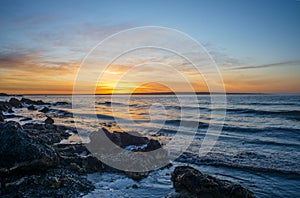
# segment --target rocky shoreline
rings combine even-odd
[[[46,103],[40,100],[36,101],[24,98],[20,100],[11,97],[9,101],[0,101],[0,152],[1,156],[0,165],[0,197],[77,197],[82,196],[92,191],[95,187],[86,177],[87,173],[104,172],[120,172],[133,179],[138,181],[148,176],[147,172],[143,173],[125,172],[119,171],[104,164],[91,154],[84,144],[64,144],[60,142],[69,138],[71,132],[75,134],[77,133],[75,128],[55,124],[53,119],[46,114],[44,123],[28,123],[21,125],[17,122],[13,121],[6,121],[6,119],[14,117],[13,113],[16,108],[26,108],[32,111],[39,111],[44,114],[51,110],[51,106],[66,104],[68,103],[58,102],[54,104]],[[204,195],[207,197],[219,197],[220,194],[224,197],[254,197],[250,191],[238,185],[232,184],[231,182],[222,180],[205,175],[190,167],[176,167],[172,175],[172,180],[177,194],[167,195],[167,197],[198,197]],[[133,136],[128,133],[114,132],[110,132],[104,128],[103,129],[106,135],[119,147],[142,153],[155,150],[162,147],[158,141],[144,137]],[[166,160],[167,152],[163,151],[157,159],[155,155],[153,160]],[[70,112],[62,115],[70,117]],[[147,159],[148,161],[145,166],[153,159]]]

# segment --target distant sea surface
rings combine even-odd
[[[211,114],[212,109],[218,110],[218,106],[212,106],[209,95],[197,95],[197,104],[191,102],[191,96],[180,96],[185,105],[181,105],[177,97],[173,95],[145,96],[134,95],[128,104],[122,96],[114,97],[112,101],[110,96],[95,96],[95,109],[82,108],[72,110],[72,105],[59,105],[50,107],[59,111],[52,111],[56,123],[72,126],[72,118],[64,118],[59,116],[60,110],[75,113],[82,117],[76,125],[88,133],[94,131],[105,123],[110,123],[113,130],[134,131],[144,135],[158,138],[163,143],[167,143],[176,133],[181,122],[184,121],[199,124],[195,135],[195,139],[187,151],[188,157],[181,158],[174,162],[173,165],[189,164],[206,173],[241,184],[254,192],[257,197],[300,197],[300,95],[227,95],[227,101],[226,118],[220,135],[213,149],[204,157],[198,157],[197,152],[206,133],[210,120],[216,120],[211,124],[220,125],[221,121],[217,117],[213,118]],[[170,191],[172,183],[162,170],[151,173],[149,178],[142,180],[138,189],[127,188],[126,184],[134,182],[120,175],[90,175],[90,179],[96,184],[97,189],[87,197],[103,195],[131,197],[136,193],[146,197],[162,197]],[[24,96],[31,99],[54,103],[60,101],[72,102],[72,97],[67,95],[51,96],[40,95],[38,96]],[[15,112],[23,116],[33,117],[36,123],[45,119],[40,113],[28,111],[24,108]],[[90,117],[95,111],[100,121],[95,123]],[[186,135],[192,135],[192,131],[185,125]],[[200,116],[193,113],[196,107],[200,110]],[[120,121],[121,125],[116,124],[114,117]],[[84,105],[85,96],[80,96]],[[109,178],[114,178],[114,182],[108,182]],[[8,97],[0,97],[2,101]],[[184,111],[184,116],[180,113]]]

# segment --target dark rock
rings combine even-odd
[[[21,108],[22,106],[21,102],[17,99],[16,98],[12,98],[9,100],[9,104],[14,107],[17,108]]]
[[[11,109],[11,105],[7,102],[3,101],[0,101],[0,111],[7,111],[10,107]]]
[[[150,139],[148,143],[147,142],[147,147],[145,149],[146,152],[153,151],[158,149],[162,147],[159,141],[151,139]]]
[[[248,190],[237,184],[235,184],[229,181],[225,180],[218,179],[209,175],[203,174],[199,171],[191,167],[187,166],[179,166],[181,167],[176,167],[172,174],[171,179],[173,181],[173,185],[175,189],[178,193],[177,197],[185,198],[190,197],[214,197],[227,198],[231,197],[242,198],[253,198],[254,196],[252,192]]]
[[[50,111],[51,110],[47,107],[45,107],[40,110],[39,111],[39,112],[46,113]]]
[[[1,110],[0,113],[0,122],[3,122],[4,120],[5,119],[3,114]]]
[[[5,123],[0,123],[0,151],[1,155],[0,166],[0,176],[3,173],[9,173],[19,171],[36,171],[41,170],[56,164],[58,159],[56,152],[51,148],[45,145],[40,143],[39,140],[33,137],[29,136],[19,124],[15,122],[9,122]]]
[[[54,122],[54,120],[52,118],[48,117],[47,117],[45,121],[45,124],[53,124]]]
[[[61,105],[68,105],[70,103],[66,102],[57,102],[53,104],[54,106]]]
[[[37,100],[36,103],[36,105],[52,105],[50,103],[46,103],[41,100]]]
[[[120,145],[121,147],[125,147],[130,145],[134,145],[138,146],[147,144],[148,142],[148,138],[144,137],[141,137],[140,134],[136,133],[129,133],[124,132],[120,133],[113,133],[117,136],[120,136],[117,138],[120,138]]]
[[[137,184],[133,184],[132,187],[133,189],[137,189],[138,187],[138,185]]]
[[[26,98],[22,98],[20,101],[23,103],[30,104],[30,105],[34,105],[37,103],[34,101]]]
[[[20,101],[23,103],[33,105],[50,105],[50,103],[46,103],[41,100],[36,101],[30,100],[32,99],[22,98]]]
[[[44,134],[39,136],[40,139],[44,142],[49,145],[53,145],[55,143],[59,143],[62,139],[60,134],[56,133],[47,133],[49,134]]]
[[[2,182],[4,187],[1,190],[1,196],[6,197],[63,197],[80,197],[85,194],[91,191],[95,188],[92,183],[85,178],[69,170],[65,169],[51,169],[46,172],[36,175],[29,175],[13,178],[7,178]]]
[[[6,111],[9,113],[14,113],[14,111],[10,108]]]
[[[81,173],[87,173],[100,172],[104,170],[105,168],[104,164],[95,157],[91,155],[91,154],[84,145],[80,144],[74,144],[76,145],[70,144],[63,144],[55,146],[57,151],[58,151],[60,158],[61,163],[64,167],[68,167],[74,171]]]
[[[29,110],[37,110],[34,105],[31,105],[26,108]]]
[[[126,171],[128,172],[124,172],[125,175],[132,179],[136,181],[139,181],[147,177],[148,177],[149,173],[150,172],[145,171],[147,172],[130,172]]]
[[[123,148],[124,148],[131,145],[139,146],[147,144],[149,142],[148,138],[144,137],[141,137],[140,134],[136,133],[119,132],[115,132],[111,133],[107,130],[104,127],[103,130],[106,135],[112,141],[117,145]]]
[[[10,96],[8,94],[4,93],[0,93],[0,96]]]

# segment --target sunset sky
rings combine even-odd
[[[179,30],[191,36],[205,47],[216,62],[221,72],[227,92],[268,93],[300,93],[300,1],[294,0],[253,0],[249,1],[231,0],[226,1],[208,0],[183,1],[169,0],[162,1],[156,0],[122,1],[27,1],[1,1],[0,14],[0,92],[15,94],[71,94],[75,77],[82,60],[92,48],[105,38],[122,30],[142,26],[163,26]],[[145,66],[142,71],[136,71],[115,89],[117,93],[125,93],[135,90],[139,92],[150,92],[169,91],[166,86],[154,83],[147,83],[148,79],[162,78],[161,71],[153,70],[153,66]],[[119,60],[105,72],[102,80],[98,84],[97,93],[111,93],[117,82],[133,64],[140,64],[150,57],[142,56],[131,61],[125,58]],[[195,77],[191,74],[191,83],[196,91],[208,91],[204,81]],[[170,79],[173,74],[169,73],[169,78],[180,91],[189,91],[180,80]],[[181,69],[191,73],[189,69],[182,65]],[[167,63],[180,64],[173,59]],[[142,80],[146,81],[140,86]]]

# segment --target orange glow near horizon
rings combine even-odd
[[[66,63],[59,65],[59,67],[42,66],[34,61],[37,61],[31,57],[16,63],[10,67],[5,66],[0,69],[0,93],[15,94],[72,94],[74,81],[79,63]],[[289,73],[284,73],[285,68],[278,68],[267,68],[254,72],[253,70],[231,71],[222,71],[223,80],[226,92],[239,93],[300,93],[299,67],[291,67]],[[165,76],[159,71],[155,71],[147,69],[137,72],[127,78],[130,80],[117,81],[129,70],[125,66],[117,65],[114,69],[110,68],[106,71],[101,81],[96,87],[95,93],[85,92],[83,87],[82,94],[119,94],[142,93],[165,92],[171,92],[171,89],[164,85],[157,83],[151,83],[151,80],[156,73],[159,79]],[[203,79],[193,78],[189,79],[192,86],[197,92],[208,92],[208,89]],[[172,80],[172,75],[166,77],[166,80],[170,80],[173,85],[177,88],[176,92],[186,92],[186,87],[174,77]]]

